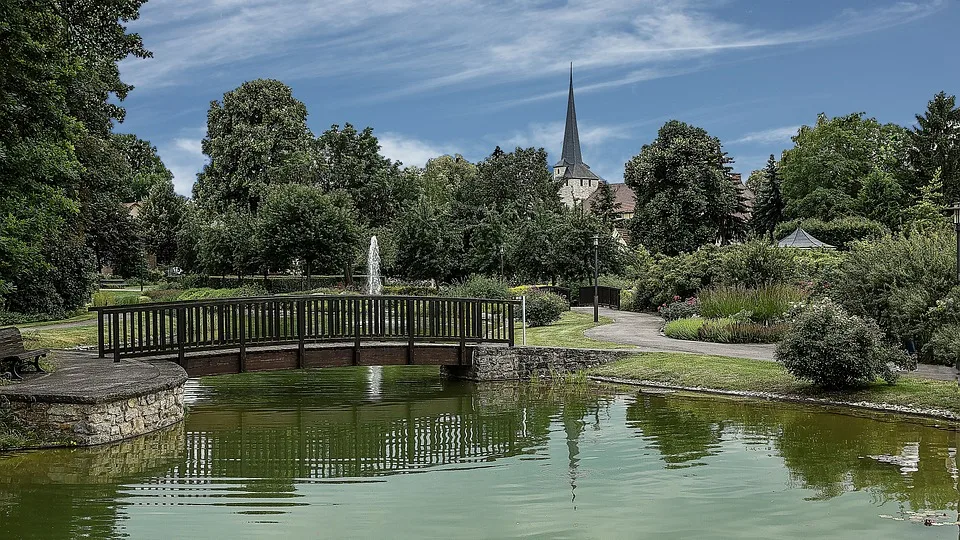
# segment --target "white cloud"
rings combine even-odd
[[[701,69],[727,51],[817,42],[870,32],[929,16],[947,5],[946,0],[885,1],[868,9],[838,11],[834,17],[806,27],[766,30],[728,20],[710,8],[718,3],[699,0],[570,0],[561,3],[454,0],[339,0],[333,3],[302,0],[152,0],[143,7],[143,20],[130,24],[131,30],[140,32],[155,58],[123,62],[123,76],[144,91],[151,87],[189,83],[199,75],[244,69],[243,77],[267,75],[290,79],[298,77],[374,78],[388,72],[393,78],[392,90],[379,92],[379,99],[449,87],[502,85],[560,75],[571,61],[593,80],[585,91],[646,80]]]
[[[202,152],[200,138],[186,136],[188,137],[177,137],[167,142],[158,145],[158,153],[163,161],[174,175],[174,185],[177,193],[187,196],[192,196],[192,189],[196,176],[207,162],[207,158]],[[197,130],[184,130],[193,135]]]
[[[380,154],[394,161],[399,161],[408,166],[414,165],[422,168],[428,160],[446,154],[454,154],[458,151],[450,145],[438,145],[398,133],[392,132],[376,134],[381,147]]]
[[[730,141],[726,144],[731,145],[751,143],[760,144],[772,144],[784,142],[789,142],[792,137],[796,135],[801,126],[794,125],[792,126],[786,126],[748,133],[737,139]]]

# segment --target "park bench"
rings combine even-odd
[[[125,279],[100,279],[99,284],[99,288],[104,289],[121,289],[125,287],[126,283]]]
[[[4,368],[9,365],[9,372],[13,379],[18,380],[22,379],[21,371],[24,367],[32,365],[38,372],[44,372],[39,363],[39,358],[47,356],[47,349],[29,351],[25,349],[22,336],[18,328],[13,327],[0,329],[0,373],[7,373]]]

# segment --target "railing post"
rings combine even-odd
[[[99,358],[105,358],[105,345],[104,326],[104,322],[102,310],[98,310],[97,313],[98,337],[98,350]]]
[[[120,332],[120,328],[119,319],[120,311],[114,312],[111,317],[111,330],[113,346],[113,355],[115,364],[120,362],[120,340],[119,336]]]
[[[466,345],[466,325],[465,316],[466,314],[465,303],[462,299],[457,301],[458,325],[458,330],[460,342],[459,347],[459,356],[458,361],[459,365],[463,365],[464,361]]]
[[[241,301],[238,305],[239,335],[239,372],[245,372],[246,360],[246,310],[245,303]]]
[[[353,365],[359,365],[359,361],[361,337],[361,330],[360,307],[361,300],[366,297],[358,297],[353,299],[354,346],[353,355]]]
[[[179,365],[184,366],[185,362],[185,343],[186,338],[185,319],[185,307],[179,307],[177,310],[177,329],[178,361]]]
[[[507,305],[508,315],[508,343],[509,347],[515,347],[515,332],[514,309],[514,304],[511,300]]]
[[[298,368],[301,369],[304,367],[305,341],[305,333],[306,329],[305,320],[305,299],[301,298],[297,302],[297,323],[298,345]]]
[[[408,342],[407,359],[407,364],[412,365],[414,362],[414,336],[415,332],[414,323],[414,299],[409,297],[406,301],[407,320],[406,321]]]

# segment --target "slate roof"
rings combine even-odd
[[[778,247],[787,247],[801,249],[835,249],[835,247],[819,240],[814,237],[801,228],[797,228],[795,231],[783,239],[778,242]]]
[[[617,212],[627,214],[634,213],[636,204],[636,199],[634,191],[628,186],[622,183],[609,183],[614,199],[615,203],[620,203]],[[600,189],[596,189],[584,202],[584,210],[589,211],[594,203],[598,198],[600,194]]]
[[[572,68],[572,62],[571,64],[567,111],[562,151],[560,161],[554,166],[565,166],[570,167],[583,163],[582,158],[576,116],[574,98]]]

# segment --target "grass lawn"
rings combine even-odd
[[[24,328],[21,333],[24,339],[24,346],[28,349],[68,349],[80,345],[96,346],[98,338],[96,325],[46,330],[42,327],[30,328]]]
[[[13,325],[21,329],[32,328],[64,323],[76,322],[94,319],[96,316],[96,312],[84,312],[76,316],[65,319],[30,323],[20,324]]]
[[[585,331],[596,326],[612,323],[610,318],[601,317],[599,323],[593,323],[593,315],[571,311],[563,312],[559,321],[546,326],[527,329],[527,335],[526,346],[546,346],[576,348],[608,349],[613,348],[630,348],[630,346],[615,343],[593,340],[584,336]],[[522,327],[518,325],[516,332],[516,344],[522,344]]]
[[[768,392],[796,397],[823,398],[840,401],[881,403],[925,409],[941,409],[960,414],[960,390],[954,382],[925,380],[910,376],[902,376],[894,386],[880,381],[863,388],[849,391],[825,391],[796,380],[778,363],[732,358],[680,353],[639,353],[634,356],[619,362],[593,368],[588,374],[687,387],[696,387],[723,390]]]

